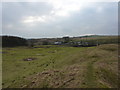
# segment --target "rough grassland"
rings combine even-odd
[[[2,84],[3,88],[113,88],[117,87],[118,79],[118,46],[115,44],[105,44],[107,45],[102,45],[94,47],[73,47],[53,46],[41,46],[38,48],[17,47],[13,48],[3,48],[2,54],[3,58],[2,69],[3,67],[3,80]],[[26,61],[24,60],[32,59],[32,58],[34,59],[30,61]]]

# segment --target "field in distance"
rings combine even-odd
[[[2,84],[3,88],[113,88],[117,87],[118,81],[118,45],[116,44],[104,44],[99,46],[91,47],[71,47],[55,45],[42,45],[37,48],[19,47],[7,48],[3,48],[2,55],[3,61],[2,65],[3,69],[2,75],[3,80]]]

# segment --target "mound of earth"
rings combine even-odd
[[[71,88],[76,87],[82,84],[79,84],[83,82],[81,82],[82,80],[82,78],[79,78],[83,76],[82,73],[83,70],[78,66],[71,66],[66,68],[64,69],[66,70],[56,70],[58,69],[47,70],[36,74],[26,78],[24,79],[29,81],[32,82],[27,85],[21,85],[23,89],[24,88],[28,88],[26,87],[32,88],[36,87],[41,88],[54,88],[67,87],[65,88],[70,87],[68,88],[73,87]]]

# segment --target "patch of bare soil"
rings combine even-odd
[[[25,78],[27,80],[31,82],[27,85],[23,85],[22,88],[27,88],[25,87],[30,88],[36,87],[39,88],[51,88],[49,87],[56,88],[63,88],[61,87],[70,88],[74,88],[79,87],[82,81],[82,69],[78,66],[69,66],[71,67],[67,67],[63,70],[60,70],[56,69],[48,70],[38,73],[29,77]]]
[[[30,61],[38,59],[36,58],[26,58],[22,60],[26,61]]]

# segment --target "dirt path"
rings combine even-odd
[[[93,88],[97,87],[96,78],[94,74],[94,68],[93,64],[97,61],[93,59],[94,60],[91,60],[85,64],[87,65],[86,68],[87,69],[85,75],[85,86],[89,88]]]

